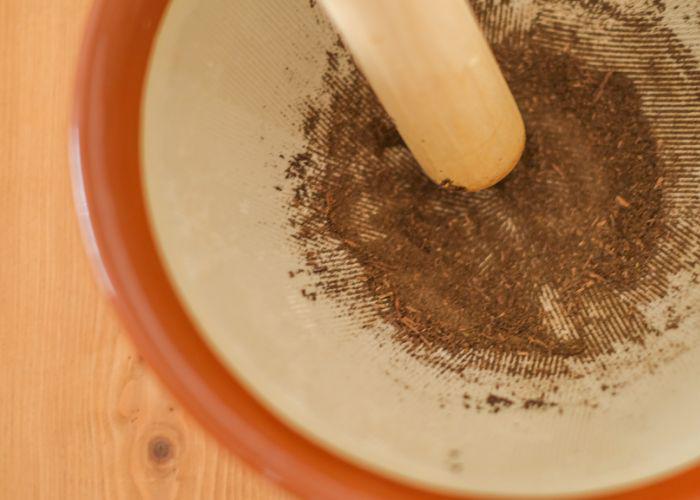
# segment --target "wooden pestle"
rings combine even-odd
[[[322,5],[382,104],[395,123],[400,134],[427,175],[437,183],[447,182],[474,191],[489,187],[505,177],[518,162],[525,144],[525,129],[519,110],[507,84],[466,0],[321,0]]]

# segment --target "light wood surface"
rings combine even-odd
[[[427,175],[439,184],[445,181],[474,191],[490,187],[508,174],[520,159],[525,143],[525,127],[517,105],[484,36],[468,4],[463,0],[442,0],[435,2],[420,0],[320,0],[379,99],[395,123],[402,137]]]
[[[67,130],[75,61],[90,0],[0,0],[0,436],[0,499],[109,499],[280,499],[288,496],[222,449],[189,418],[163,389],[134,351],[116,317],[94,283],[73,212],[67,156]]]

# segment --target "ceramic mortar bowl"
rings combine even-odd
[[[666,275],[665,292],[637,311],[659,334],[642,342],[614,341],[606,354],[571,367],[576,377],[524,377],[496,368],[468,366],[448,374],[392,342],[391,324],[369,325],[321,290],[313,301],[299,291],[315,287],[314,276],[303,273],[291,280],[288,272],[308,266],[288,224],[291,189],[285,173],[288,159],[305,148],[305,102],[323,103],[329,52],[343,52],[319,7],[306,0],[98,0],[90,23],[80,70],[73,134],[74,175],[78,210],[100,276],[140,350],[173,393],[219,440],[261,470],[305,498],[393,498],[598,495],[631,498],[693,498],[700,493],[700,395],[700,287],[697,283],[700,193],[700,17],[694,0],[634,1],[479,0],[473,4],[492,43],[510,39],[526,44],[533,25],[553,50],[576,50],[581,63],[597,70],[624,73],[637,86],[645,114],[660,145],[659,154],[676,175],[663,194],[676,223],[664,249],[683,238],[683,265]],[[465,393],[484,409],[465,408]],[[591,304],[591,311],[611,315],[608,309]],[[525,401],[546,401],[533,410]],[[679,311],[670,327],[669,308]],[[619,329],[634,329],[621,318]]]

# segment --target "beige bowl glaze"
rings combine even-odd
[[[465,412],[461,399],[465,392],[483,397],[497,384],[521,398],[538,397],[552,381],[520,379],[499,373],[470,371],[463,377],[441,375],[383,340],[391,327],[362,330],[360,320],[340,313],[338,305],[322,296],[313,303],[300,295],[300,281],[288,279],[288,270],[302,267],[302,259],[291,243],[285,204],[288,194],[271,188],[284,182],[284,164],[277,155],[295,153],[303,144],[297,104],[319,90],[325,66],[325,51],[337,38],[319,10],[304,0],[172,0],[158,34],[147,78],[142,118],[142,163],[147,205],[157,243],[177,293],[207,342],[240,380],[277,415],[301,433],[352,461],[408,483],[455,493],[518,495],[557,495],[604,491],[665,476],[696,461],[700,452],[700,290],[687,273],[675,276],[678,292],[643,312],[652,322],[669,303],[691,307],[680,327],[628,352],[615,352],[604,359],[611,379],[622,387],[615,397],[599,393],[600,380],[584,371],[581,378],[557,381],[564,411]],[[664,22],[700,58],[700,29],[682,16],[697,15],[691,2],[668,0]],[[501,35],[535,21],[544,2],[512,0],[515,15],[503,23]],[[566,16],[576,21],[575,2],[550,2]],[[646,2],[618,1],[620,9],[647,8]],[[696,98],[687,111],[697,120],[700,104]],[[686,156],[698,154],[696,141],[687,145]],[[690,162],[686,168],[699,170],[700,164]],[[653,373],[648,369],[649,361],[657,361]],[[691,187],[697,197],[700,186]]]

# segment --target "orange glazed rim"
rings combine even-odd
[[[355,465],[326,450],[292,430],[257,401],[227,370],[203,341],[175,294],[161,262],[150,230],[142,191],[140,149],[141,107],[146,74],[152,46],[169,0],[97,0],[88,24],[78,70],[74,112],[71,127],[71,150],[75,199],[87,247],[103,283],[137,348],[170,391],[206,429],[227,447],[263,473],[304,498],[358,498],[374,499],[397,498],[446,498],[441,494],[433,493],[396,481]],[[635,487],[608,497],[623,499],[694,498],[700,495],[700,465],[659,481]]]

